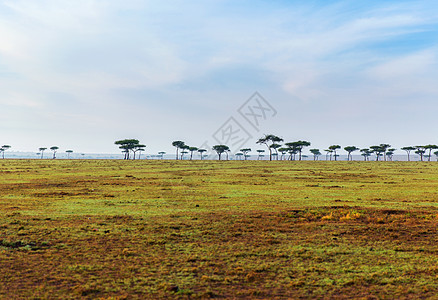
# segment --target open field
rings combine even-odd
[[[160,298],[352,298],[434,298],[438,293],[438,163],[401,162],[260,162],[174,161],[0,160],[0,299],[33,298],[94,298],[111,299]]]

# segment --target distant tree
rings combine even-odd
[[[318,160],[318,158],[321,154],[320,150],[318,149],[310,149],[309,151],[313,154],[314,158],[314,161]]]
[[[407,158],[409,162],[410,160],[410,152],[416,150],[416,148],[411,146],[406,146],[408,147],[402,147],[401,150],[403,150],[407,152]]]
[[[327,161],[329,157],[331,162],[332,158],[333,150],[331,149],[326,149],[324,150],[326,153],[326,161]]]
[[[435,151],[434,154],[436,157],[437,162],[438,160],[438,151]]]
[[[5,159],[5,151],[11,148],[11,146],[9,145],[4,145],[0,147],[0,152],[2,152],[2,158]]]
[[[197,150],[200,154],[201,160],[203,160],[203,153],[207,151],[206,149],[199,149]]]
[[[134,153],[134,160],[135,158],[135,153],[136,152],[140,153],[138,155],[138,159],[141,159],[141,152],[144,152],[145,151],[145,147],[147,146],[144,145],[138,145],[140,146],[136,147],[136,150]],[[146,158],[147,160],[147,155]],[[141,147],[142,146],[144,147]]]
[[[258,160],[259,160],[264,157],[264,154],[265,150],[260,149],[255,151],[259,152],[258,153]]]
[[[272,162],[272,150],[271,145],[274,144],[278,143],[283,141],[283,139],[277,136],[270,134],[268,135],[266,135],[258,140],[256,143],[258,144],[262,144],[266,145],[269,151],[270,162],[271,160]]]
[[[224,145],[216,145],[212,147],[213,150],[217,152],[219,160],[221,160],[221,155],[224,153],[229,151],[230,150],[228,146]]]
[[[237,160],[242,160],[242,157],[245,155],[243,153],[239,152],[234,155],[237,157]]]
[[[132,146],[132,149],[130,149],[133,153],[133,160],[137,159],[136,158],[136,153],[139,152],[139,155],[138,159],[140,159],[140,155],[142,151],[146,151],[145,150],[146,145],[141,144],[137,144]]]
[[[370,148],[373,153],[375,153],[376,157],[376,161],[379,161],[379,159],[382,155],[382,154],[386,152],[386,149],[380,145],[373,145],[375,146],[371,146]]]
[[[186,144],[182,141],[173,141],[172,144],[175,148],[176,146],[176,159],[177,161],[179,156],[178,153],[179,149],[183,149],[183,148],[185,145]]]
[[[394,148],[390,148],[392,149],[387,149],[386,153],[385,154],[389,161],[392,161],[393,160],[393,156],[396,149]]]
[[[351,153],[356,151],[361,150],[355,146],[347,146],[343,148],[345,149],[344,150],[348,153],[347,157],[347,161],[352,160],[353,160],[352,157]]]
[[[334,154],[335,161],[336,161],[338,156],[336,151],[339,149],[341,149],[341,146],[339,145],[331,145],[330,147],[329,145],[329,150],[332,150]]]
[[[284,148],[280,148],[277,150],[281,153],[281,157],[280,160],[284,160],[284,158],[289,149],[287,148],[282,147]]]
[[[430,144],[425,146],[424,145],[425,150],[429,150],[428,159],[429,162],[431,158],[431,154],[432,150],[438,149],[438,145],[434,145]]]
[[[189,147],[188,150],[189,150],[191,154],[190,159],[191,161],[193,158],[193,152],[198,150],[198,148],[196,147]]]
[[[295,157],[298,152],[299,152],[298,148],[298,144],[297,146],[296,142],[289,142],[284,144],[288,147],[289,159],[290,160],[295,160]]]
[[[244,158],[246,161],[249,155],[248,154],[250,151],[251,153],[251,148],[244,148],[239,150],[243,153],[244,157]]]
[[[311,143],[307,141],[301,141],[301,140],[299,141],[286,143],[285,145],[294,150],[291,152],[297,152],[299,155],[299,160],[302,160],[302,152],[303,148],[311,145]]]
[[[158,152],[158,154],[160,157],[160,159],[164,159],[163,158],[166,153],[167,152],[162,151],[160,152]]]
[[[190,152],[186,151],[186,149],[184,149],[181,151],[181,155],[180,159],[183,160],[184,159],[184,155]]]
[[[181,151],[181,155],[180,159],[183,160],[183,156],[188,153],[189,153],[188,151],[190,147],[188,145],[184,145],[179,148],[183,151]]]
[[[135,153],[139,150],[137,149],[141,149],[146,146],[140,144],[138,139],[125,139],[123,140],[121,140],[115,141],[115,145],[117,145],[119,146],[119,150],[120,148],[124,154],[124,158],[125,160],[129,160],[130,158],[130,151],[132,151],[134,155],[134,160],[135,158]]]
[[[68,157],[66,158],[69,159],[70,159],[70,154],[73,153],[73,150],[67,150],[64,152],[66,152]]]
[[[366,148],[362,149],[360,149],[361,154],[364,158],[364,161],[369,161],[369,157],[371,156],[372,152],[370,149]]]
[[[378,146],[380,146],[384,157],[384,161],[386,161],[387,155],[386,157],[386,153],[391,146],[392,145],[386,144],[381,144]]]
[[[53,146],[49,149],[53,151],[53,159],[56,159],[56,153],[59,148],[58,146]]]
[[[420,160],[423,161],[424,153],[425,155],[426,150],[424,146],[415,146],[416,150],[415,153],[419,155],[420,156]]]
[[[43,159],[43,154],[45,150],[46,150],[48,149],[44,147],[40,147],[42,148],[39,148],[39,150],[41,154],[41,159]]]
[[[281,148],[281,145],[276,143],[275,143],[271,145],[270,144],[270,148],[274,150],[276,152],[272,154],[272,155],[276,157],[276,160],[278,160],[278,151],[277,149]]]

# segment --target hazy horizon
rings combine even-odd
[[[438,137],[432,133],[437,123],[438,75],[438,2],[434,1],[297,1],[171,1],[142,1],[98,0],[58,1],[2,0],[0,6],[0,145],[12,145],[11,151],[37,151],[39,147],[59,146],[61,152],[68,149],[85,153],[120,153],[114,141],[127,138],[135,138],[146,144],[148,153],[173,152],[172,141],[181,140],[192,146],[210,146],[226,142],[236,149],[241,145],[256,149],[255,141],[264,134],[276,134],[287,141],[306,140],[312,143],[312,148],[326,149],[330,145],[367,147],[382,143],[389,143],[395,148],[413,145],[438,144]]]

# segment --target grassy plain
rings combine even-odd
[[[103,299],[186,298],[388,298],[435,298],[438,293],[438,164],[414,162],[260,162],[173,161],[5,160],[0,163],[0,298],[9,299],[35,298],[50,299],[99,298]]]

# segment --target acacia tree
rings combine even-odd
[[[326,161],[327,161],[329,157],[331,162],[332,158],[333,150],[331,149],[326,149],[324,150],[326,153]]]
[[[438,151],[435,151],[434,154],[436,157],[437,162],[438,160]]]
[[[124,160],[129,160],[130,158],[130,151],[132,151],[134,155],[133,156],[135,160],[135,153],[144,147],[145,147],[145,145],[141,145],[137,139],[125,139],[123,140],[114,141],[116,146],[117,144],[124,154]]]
[[[258,153],[258,159],[256,160],[260,160],[264,155],[265,150],[260,149],[255,151],[259,152]]]
[[[158,154],[160,157],[160,159],[164,159],[163,158],[166,153],[167,152],[162,151],[160,152],[158,152]]]
[[[2,158],[5,159],[5,151],[11,148],[11,146],[9,145],[4,145],[0,147],[0,152],[2,152]]]
[[[249,156],[248,153],[251,152],[251,148],[244,148],[239,150],[243,153],[244,157],[244,158],[246,161]]]
[[[40,148],[39,149],[39,150],[41,154],[41,159],[43,159],[43,154],[46,149],[47,151],[47,148],[46,147],[42,147]]]
[[[437,149],[438,149],[438,145],[434,145],[431,144],[424,146],[425,150],[429,150],[428,159],[429,162],[431,159],[431,154],[432,150]]]
[[[376,154],[376,161],[379,161],[380,156],[381,156],[383,155],[381,154],[386,152],[386,150],[383,146],[382,148],[382,144],[380,145],[375,145],[370,147],[371,151]]]
[[[197,150],[200,154],[201,160],[203,160],[203,153],[207,151],[206,149],[199,149]]]
[[[49,149],[53,151],[53,159],[56,159],[56,153],[59,148],[58,146],[53,146]]]
[[[65,151],[67,154],[67,159],[70,159],[70,154],[73,153],[73,150],[67,150]]]
[[[408,147],[402,147],[401,150],[403,150],[407,152],[407,158],[409,162],[410,160],[410,152],[416,150],[416,148],[411,146],[406,146]]]
[[[236,160],[242,160],[242,156],[244,156],[244,154],[240,152],[236,153],[235,155],[238,159]]]
[[[360,149],[361,154],[364,158],[364,161],[369,161],[369,157],[371,156],[372,152],[370,149],[366,148],[362,149]]]
[[[184,155],[188,153],[188,151],[187,151],[190,147],[188,145],[184,145],[179,149],[183,150],[181,151],[181,155],[180,159],[183,160]]]
[[[313,154],[314,158],[314,161],[318,160],[318,158],[321,154],[320,150],[318,149],[310,149],[309,151]]]
[[[179,156],[178,153],[179,149],[183,149],[183,148],[185,145],[186,144],[182,141],[173,141],[172,144],[172,146],[176,147],[176,159],[177,161]]]
[[[392,161],[393,159],[394,151],[397,149],[393,148],[390,148],[392,149],[388,149],[385,154],[389,161]]]
[[[271,147],[269,148],[274,149],[275,153],[271,155],[273,155],[277,158],[275,159],[278,160],[278,151],[277,149],[281,147],[281,145],[276,143],[273,144],[269,146]]]
[[[282,147],[284,148],[280,148],[277,150],[281,153],[281,157],[280,160],[284,160],[284,158],[289,149],[287,148]]]
[[[333,151],[334,155],[335,161],[337,160],[337,156],[338,156],[336,151],[339,149],[341,149],[341,146],[339,145],[330,145],[328,149]],[[331,157],[331,155],[329,156]],[[331,158],[329,159],[331,160]]]
[[[193,158],[193,152],[198,150],[198,148],[196,147],[189,147],[188,150],[189,150],[191,154],[190,159],[191,161]]]
[[[352,157],[351,153],[355,151],[357,151],[360,149],[355,146],[347,146],[343,148],[345,149],[344,150],[348,153],[347,157],[347,161],[351,160],[349,159],[353,160]]]
[[[266,135],[258,140],[256,143],[259,144],[264,144],[268,148],[269,152],[270,161],[272,161],[272,150],[271,145],[275,144],[276,143],[283,142],[283,139],[277,136],[270,134],[268,135]]]
[[[219,160],[221,160],[221,155],[225,152],[226,152],[230,150],[228,146],[224,145],[216,145],[212,147],[212,148],[218,155]]]
[[[295,157],[298,152],[298,147],[296,143],[294,142],[289,142],[285,144],[288,148],[288,153],[290,154],[289,159],[290,160],[295,160]]]
[[[144,149],[146,146],[147,145],[140,144],[136,144],[138,145],[134,145],[131,150],[133,153],[133,160],[137,159],[136,158],[136,152],[139,152],[139,156],[138,159],[140,159],[141,152],[146,150]]]
[[[424,146],[415,146],[416,150],[415,153],[419,155],[420,156],[420,160],[423,161],[423,158],[426,151]]]
[[[287,146],[295,150],[299,155],[299,159],[301,162],[302,158],[302,152],[303,148],[311,145],[311,143],[307,141],[300,141],[302,140],[294,142],[286,143],[286,147]]]
[[[386,153],[391,146],[392,145],[386,144],[380,144],[381,149],[384,157],[384,161],[386,161],[387,155],[386,157]]]

